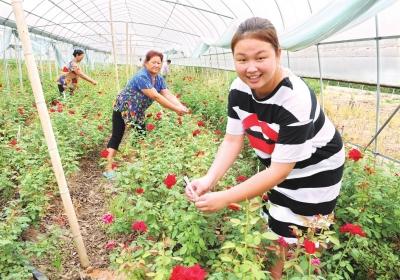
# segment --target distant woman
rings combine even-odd
[[[72,95],[77,88],[79,77],[95,85],[97,84],[97,81],[83,73],[79,66],[80,61],[81,62],[85,55],[83,51],[79,49],[75,49],[73,53],[73,59],[69,62],[67,66],[64,66],[62,73],[57,80],[58,88],[61,95],[67,88]]]
[[[102,175],[111,180],[116,175],[112,168],[113,159],[117,151],[122,140],[126,125],[132,126],[140,131],[144,130],[144,124],[145,112],[154,101],[158,102],[162,106],[179,114],[184,114],[188,113],[188,109],[170,92],[163,77],[159,75],[163,59],[163,53],[152,50],[146,54],[142,69],[137,72],[118,95],[114,106],[112,118],[112,135],[108,143],[107,148],[108,152],[106,170]]]
[[[200,211],[214,212],[224,208],[230,204],[244,201],[269,192],[269,202],[263,209],[270,229],[291,245],[298,241],[290,226],[295,226],[305,232],[316,214],[327,217],[333,212],[340,192],[345,156],[341,137],[318,103],[314,92],[308,88],[302,79],[282,68],[280,63],[281,51],[275,28],[267,19],[254,17],[247,20],[241,24],[231,40],[231,47],[235,68],[238,77],[232,82],[228,99],[228,112],[226,134],[212,165],[205,176],[192,181],[186,189],[186,193]],[[247,137],[258,158],[267,167],[248,179],[227,190],[212,191],[217,183],[235,161],[242,149],[245,137]],[[271,277],[280,280],[284,263],[283,257],[271,269]],[[282,245],[281,250],[283,256],[286,249]]]

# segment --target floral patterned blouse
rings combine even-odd
[[[119,93],[115,101],[113,110],[121,113],[123,119],[125,123],[130,125],[143,124],[146,110],[154,101],[142,92],[143,89],[148,89],[155,88],[157,92],[167,88],[164,78],[159,75],[156,75],[154,85],[152,82],[151,76],[146,68],[142,68],[127,84],[123,90]]]

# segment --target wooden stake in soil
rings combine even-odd
[[[22,5],[22,0],[12,0],[13,11],[15,15],[18,32],[22,45],[29,78],[32,87],[39,116],[53,167],[65,211],[67,215],[74,241],[79,255],[81,265],[84,269],[90,265],[89,261],[79,227],[67,184],[62,165],[50,119],[45,101],[37,67],[32,51],[32,47]]]

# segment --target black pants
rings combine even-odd
[[[112,148],[116,150],[118,150],[118,148],[122,140],[124,134],[125,128],[125,124],[123,119],[121,115],[121,112],[113,111],[112,118],[112,135],[108,143],[107,148]]]
[[[112,118],[112,135],[108,143],[107,148],[112,148],[116,150],[118,150],[118,148],[122,140],[124,134],[125,128],[125,123],[121,115],[121,112],[115,111],[113,111]],[[136,124],[132,127],[141,134],[144,135],[146,133],[144,124],[134,123]]]
[[[64,89],[63,85],[59,84],[56,85],[58,85],[59,93],[62,94],[63,93],[65,89]]]

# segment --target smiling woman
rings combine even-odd
[[[291,229],[294,226],[305,232],[313,217],[319,215],[329,218],[336,204],[340,189],[344,162],[344,151],[341,137],[318,103],[315,95],[301,79],[280,66],[280,49],[275,29],[269,20],[255,17],[247,20],[241,24],[233,37],[231,46],[238,77],[231,85],[228,101],[228,117],[226,135],[211,167],[205,176],[192,181],[186,189],[186,195],[195,202],[197,209],[206,212],[214,212],[232,204],[259,196],[269,191],[269,204],[262,207],[270,229],[288,243],[299,242]],[[235,161],[242,149],[245,136],[266,169],[256,174],[252,177],[227,190],[216,192],[209,192]],[[280,279],[285,259],[281,258],[271,269],[271,274],[274,279]],[[286,249],[281,247],[282,256]],[[193,190],[198,197],[193,196]]]
[[[156,100],[161,106],[174,111],[178,114],[183,114],[188,113],[188,109],[183,105],[179,101],[169,90],[163,77],[159,74],[163,59],[163,53],[152,50],[146,54],[143,68],[130,80],[122,91],[118,95],[114,104],[112,119],[112,135],[107,146],[107,163],[106,170],[103,174],[107,179],[111,179],[116,176],[112,168],[113,159],[120,144],[125,130],[125,125],[130,125],[144,133],[145,127],[144,122],[145,112],[150,105]]]

